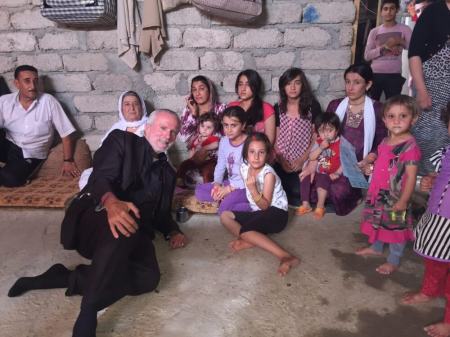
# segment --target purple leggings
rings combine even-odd
[[[300,185],[301,197],[301,201],[311,201],[311,188],[313,185],[313,187],[316,191],[318,187],[322,188],[328,192],[330,191],[330,186],[332,182],[328,174],[324,174],[316,172],[314,179],[312,184],[311,181],[311,176],[309,175],[304,178],[301,182]]]
[[[249,203],[247,199],[245,189],[237,189],[225,196],[225,197],[220,203],[218,211],[219,216],[223,211],[251,211]],[[213,183],[198,184],[195,190],[195,196],[199,201],[210,202],[214,201],[211,196],[211,192],[213,185]],[[229,183],[225,181],[224,186],[229,185]]]

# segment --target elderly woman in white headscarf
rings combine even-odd
[[[117,129],[134,133],[138,136],[142,137],[144,134],[145,125],[148,117],[146,107],[143,99],[135,91],[127,91],[122,93],[118,102],[119,120],[115,123],[112,126],[102,139],[101,144],[109,134],[109,133]],[[92,168],[88,168],[82,172],[79,182],[80,191],[87,183],[92,170]]]

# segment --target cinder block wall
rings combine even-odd
[[[185,7],[166,14],[168,33],[167,47],[157,65],[146,55],[140,55],[140,63],[136,70],[131,69],[117,57],[116,34],[115,29],[105,30],[70,28],[59,26],[41,16],[39,6],[43,0],[0,0],[0,72],[12,86],[13,70],[19,64],[30,64],[38,67],[46,91],[55,95],[60,101],[94,151],[101,137],[117,118],[117,99],[122,91],[132,89],[143,95],[149,107],[165,107],[180,112],[184,104],[184,98],[189,92],[190,79],[197,74],[203,74],[215,81],[222,103],[236,99],[234,84],[237,73],[246,68],[255,68],[263,78],[266,92],[265,100],[275,104],[278,97],[278,78],[287,67],[296,66],[304,69],[315,92],[323,107],[332,99],[343,94],[343,71],[351,62],[352,24],[355,14],[353,1],[277,0],[264,0],[264,15],[251,24],[236,25],[219,21],[204,15],[194,7]],[[176,144],[174,156],[183,155],[183,144]]]

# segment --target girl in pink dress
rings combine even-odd
[[[385,104],[383,114],[383,120],[389,132],[388,136],[378,145],[378,155],[375,163],[369,188],[361,226],[361,231],[368,236],[371,246],[359,249],[356,254],[363,256],[382,256],[384,243],[389,243],[389,254],[386,262],[375,269],[378,273],[388,275],[397,269],[407,241],[415,239],[412,230],[412,217],[409,207],[409,201],[415,187],[418,163],[421,156],[418,146],[410,131],[418,115],[418,106],[413,98],[403,95],[391,97]]]

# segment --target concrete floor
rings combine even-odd
[[[291,218],[287,229],[273,238],[302,259],[302,263],[284,278],[277,276],[277,259],[258,249],[253,249],[234,254],[230,252],[227,245],[231,237],[220,224],[217,216],[205,215],[194,215],[182,227],[192,242],[184,249],[171,251],[160,236],[155,240],[162,276],[157,292],[135,297],[127,297],[112,306],[100,317],[97,332],[98,337],[114,336],[209,337],[291,337],[369,337],[426,336],[421,327],[442,319],[444,303],[440,300],[417,308],[398,305],[398,300],[403,292],[419,288],[422,272],[421,260],[414,255],[409,247],[400,270],[390,277],[378,275],[374,268],[382,262],[381,258],[366,259],[353,255],[355,248],[365,244],[365,238],[358,232],[359,209],[346,217],[337,217],[333,214],[327,214],[322,222],[317,222],[310,216]],[[39,274],[58,261],[72,267],[82,260],[76,253],[63,250],[59,244],[59,226],[64,211],[11,209],[1,208],[0,216],[0,337],[69,337],[78,311],[81,297],[65,297],[63,289],[34,291],[17,298],[7,298],[7,291],[18,277]]]

